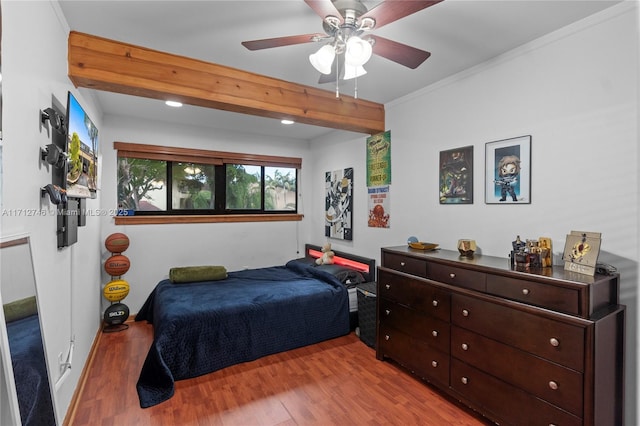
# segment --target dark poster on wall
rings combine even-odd
[[[347,168],[325,173],[325,236],[338,239],[349,240],[353,240],[352,227],[352,216],[353,206],[352,202],[353,194],[353,168]]]

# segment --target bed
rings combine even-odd
[[[148,408],[173,397],[175,381],[199,376],[236,364],[348,334],[351,329],[348,286],[361,281],[374,281],[375,260],[335,251],[334,265],[315,265],[315,259],[321,255],[320,247],[306,244],[305,257],[289,261],[285,265],[229,272],[224,279],[205,281],[174,283],[169,278],[158,283],[134,319],[153,323],[154,338],[136,384],[141,408]]]
[[[38,313],[26,315],[19,315],[12,318],[7,314],[7,332],[18,399],[19,410],[23,425],[50,425],[55,426],[55,419],[53,415],[53,407],[42,341]]]

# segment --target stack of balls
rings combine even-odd
[[[122,254],[129,246],[129,239],[124,233],[113,233],[106,238],[105,243],[105,247],[112,255],[105,261],[104,268],[106,273],[111,276],[111,280],[103,287],[103,296],[112,304],[104,311],[104,320],[108,327],[106,328],[119,326],[125,322],[129,315],[129,308],[124,304],[120,302],[128,295],[130,287],[128,282],[121,278],[130,269],[130,262],[128,258]]]

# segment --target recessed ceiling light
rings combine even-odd
[[[284,119],[280,121],[282,122],[280,123],[287,125],[295,124],[293,120]]]
[[[165,102],[166,105],[172,107],[182,107],[183,104],[180,102],[168,100],[168,101]]]

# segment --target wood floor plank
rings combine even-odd
[[[75,413],[68,426],[155,425],[207,426],[377,425],[478,426],[489,424],[391,363],[375,360],[375,351],[364,344],[353,334],[226,368],[200,377],[176,382],[174,397],[156,406],[145,409],[140,408],[135,385],[153,338],[152,326],[145,323],[131,323],[128,330],[102,335],[97,347],[95,358],[87,373],[87,381],[75,407]]]

